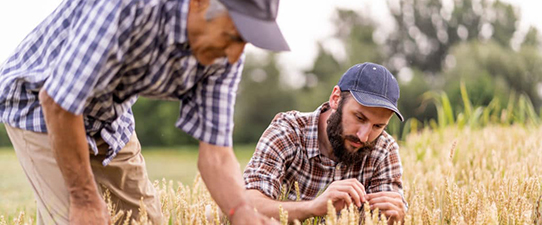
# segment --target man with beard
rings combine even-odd
[[[402,183],[402,167],[398,151],[399,147],[391,135],[384,131],[394,112],[402,121],[404,120],[397,107],[397,101],[399,97],[399,86],[392,74],[383,66],[371,63],[363,63],[351,67],[342,77],[331,93],[330,100],[311,113],[292,111],[277,114],[260,139],[255,152],[244,172],[245,186],[253,200],[253,204],[259,212],[271,217],[279,218],[278,206],[281,205],[288,213],[290,221],[325,215],[327,211],[327,203],[330,199],[338,211],[352,203],[360,208],[367,201],[372,209],[378,209],[389,218],[390,223],[403,221],[407,206],[403,196]],[[300,194],[298,202],[294,184],[298,181]],[[278,199],[282,191],[286,192],[285,199]]]

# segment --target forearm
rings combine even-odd
[[[245,193],[244,184],[238,162],[233,152],[232,148],[216,146],[201,142],[200,142],[198,162],[198,168],[205,183],[212,197],[225,214],[226,214],[233,208],[243,204],[248,204]]]
[[[269,217],[275,218],[276,220],[280,220],[280,215],[279,206],[282,206],[283,209],[288,212],[288,216],[289,222],[292,222],[297,219],[297,220],[302,221],[306,219],[314,216],[311,210],[311,201],[300,201],[296,202],[292,201],[280,201],[274,200],[263,194],[257,190],[248,190],[248,195],[255,208],[261,213]]]
[[[100,199],[97,190],[90,164],[88,146],[85,134],[83,119],[82,115],[75,115],[63,109],[50,98],[45,91],[40,91],[40,101],[43,109],[48,132],[48,136],[58,165],[67,186],[70,196],[70,201],[74,204],[82,204],[80,205],[93,204]]]

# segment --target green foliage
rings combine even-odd
[[[529,48],[523,48],[518,51],[503,47],[491,41],[486,43],[481,43],[477,41],[458,44],[451,51],[451,55],[456,61],[456,65],[444,71],[442,76],[445,86],[443,87],[450,96],[460,96],[459,84],[459,80],[463,80],[467,84],[466,89],[468,89],[472,98],[473,104],[482,105],[488,105],[495,96],[501,99],[506,99],[512,91],[518,93],[527,95],[533,104],[534,108],[540,107],[542,102],[538,91],[538,87],[542,81],[542,55],[536,50]],[[459,102],[460,98],[455,98],[450,100],[454,104]],[[507,101],[500,102],[501,107],[506,107]]]
[[[198,143],[196,140],[179,129],[175,127],[176,120],[179,116],[179,102],[154,100],[143,98],[139,98],[135,105],[133,106],[133,110],[136,123],[136,131],[141,144],[147,146],[169,146],[186,144],[190,144],[194,145]]]
[[[372,21],[365,15],[357,13],[351,10],[343,10],[339,9],[337,12],[339,18],[335,20],[336,30],[334,37],[344,43],[345,47],[344,49],[347,55],[346,59],[341,65],[343,69],[348,68],[355,64],[365,62],[372,62],[382,64],[385,59],[384,53],[379,45],[373,40],[373,35],[376,28]],[[335,83],[339,80],[333,80]]]
[[[5,126],[4,124],[0,123],[0,146],[11,146],[11,143],[7,134],[7,132],[4,126]]]
[[[247,62],[243,74],[243,78],[240,84],[235,111],[235,118],[234,141],[237,143],[252,143],[256,142],[278,112],[287,111],[295,109],[296,101],[295,95],[289,86],[284,84],[282,80],[273,55],[265,55],[264,62],[259,64],[253,61],[251,56],[247,57]]]
[[[428,80],[422,72],[418,70],[412,70],[412,77],[409,81],[405,81],[402,79],[398,79],[399,84],[401,92],[400,95],[400,99],[398,103],[398,107],[405,118],[415,118],[420,121],[427,120],[431,118],[435,118],[436,112],[433,107],[426,107],[426,105],[423,101],[423,94],[428,91],[432,89]]]
[[[540,38],[538,30],[534,27],[531,26],[528,31],[522,44],[522,48],[527,48],[536,49],[540,46],[539,39]]]
[[[434,103],[436,107],[437,111],[437,116],[439,127],[442,128],[454,123],[453,109],[452,108],[447,95],[445,92],[439,92],[439,93],[432,91],[428,91],[430,92],[426,92],[423,96],[424,101],[429,101]]]
[[[453,107],[451,106],[446,93],[442,92],[429,91],[424,94],[425,100],[434,104],[438,113],[438,123],[432,122],[429,125],[436,130],[442,130],[449,126],[457,126],[461,129],[465,127],[476,128],[485,126],[491,124],[497,124],[510,125],[514,124],[536,126],[540,126],[541,117],[537,114],[533,105],[528,96],[521,94],[517,97],[514,91],[510,96],[507,107],[502,109],[499,105],[500,101],[498,97],[493,98],[487,106],[481,105],[472,105],[465,83],[461,82],[460,90],[463,103],[463,107],[456,106],[456,113],[453,112]]]
[[[454,7],[445,7],[443,1],[439,0],[403,0],[405,1],[390,2],[390,11],[395,21],[396,28],[385,40],[388,51],[387,63],[392,71],[397,71],[404,65],[398,65],[393,62],[400,58],[406,62],[406,66],[418,69],[436,75],[441,71],[449,51],[453,46],[463,41],[491,38],[503,46],[510,46],[510,41],[515,31],[519,15],[513,6],[501,1],[469,0],[451,1]],[[488,32],[483,29],[491,30],[494,32]]]

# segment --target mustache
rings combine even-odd
[[[353,135],[344,135],[343,139],[345,140],[349,140],[349,141],[357,143],[361,143],[363,145],[357,150],[370,150],[375,146],[377,141],[381,135],[380,135],[373,141],[362,142],[357,136]]]
[[[344,138],[346,140],[348,140],[352,142],[361,143],[365,145],[368,143],[366,142],[361,142],[361,140],[357,137],[353,135],[345,135]]]

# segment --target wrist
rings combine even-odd
[[[70,196],[69,194],[70,204],[74,204],[80,206],[84,206],[95,205],[103,201],[96,190],[92,190],[92,188],[82,188],[80,189],[70,190]]]
[[[327,215],[328,211],[328,201],[332,201],[328,199],[328,200],[316,198],[309,201],[308,213],[310,216],[311,217],[323,216]]]
[[[306,201],[305,205],[301,207],[304,208],[305,213],[307,217],[308,218],[318,216],[316,212],[316,207],[315,205],[316,199],[311,199],[313,200]]]
[[[244,201],[242,201],[233,207],[228,211],[228,217],[232,222],[233,217],[238,214],[240,214],[237,212],[241,211],[246,208],[249,208],[249,206],[247,202],[243,200]]]

